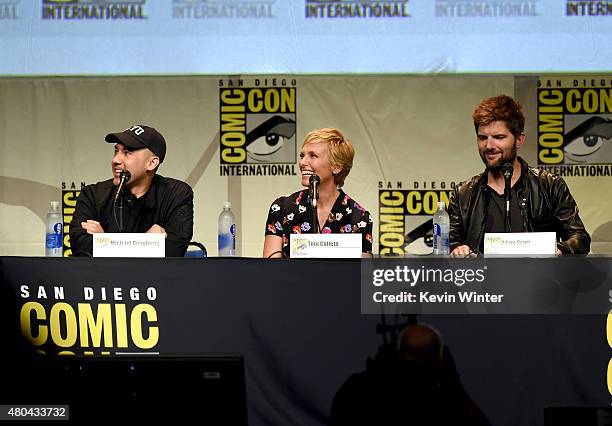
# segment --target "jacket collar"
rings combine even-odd
[[[521,166],[521,176],[519,180],[523,186],[527,179],[527,176],[531,169],[526,161],[521,157],[517,155],[517,159]],[[485,170],[479,177],[476,185],[480,185],[480,190],[487,193],[491,190],[488,189],[488,169],[485,168]]]

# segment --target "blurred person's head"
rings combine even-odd
[[[398,359],[401,363],[406,363],[422,369],[424,371],[433,373],[437,371],[441,368],[444,345],[440,334],[433,327],[423,324],[410,325],[403,329],[398,337],[397,347]]]

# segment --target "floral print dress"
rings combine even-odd
[[[276,235],[282,238],[282,250],[286,257],[290,257],[290,234],[313,233],[313,215],[308,190],[304,189],[290,195],[279,197],[271,205],[267,220],[265,235]],[[320,224],[320,233],[362,233],[362,253],[372,253],[372,218],[369,212],[351,198],[339,188],[339,194],[332,208],[325,224]]]

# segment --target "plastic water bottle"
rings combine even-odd
[[[449,235],[449,225],[450,223],[449,216],[445,208],[445,202],[437,202],[437,210],[433,217],[433,255],[448,256],[450,252]]]
[[[219,215],[218,224],[218,256],[235,256],[235,247],[236,235],[235,218],[231,210],[231,202],[225,202],[223,209]]]
[[[46,241],[45,248],[46,246],[45,254],[49,257],[62,257],[63,237],[62,239],[63,221],[60,209],[60,203],[56,201],[52,201],[50,204],[50,208],[46,217]]]

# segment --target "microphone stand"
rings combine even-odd
[[[507,233],[511,232],[511,217],[510,213],[511,191],[511,180],[513,172],[513,167],[510,162],[503,165],[504,187],[505,209],[505,232]]]
[[[509,233],[510,231],[511,233],[510,211],[510,206],[511,194],[509,182],[506,181],[505,190],[504,188],[505,204],[505,232]]]
[[[318,234],[320,231],[318,220],[318,214],[317,207],[319,195],[319,190],[318,186],[320,182],[319,176],[315,175],[311,175],[309,181],[310,179],[310,189],[309,187],[310,193],[312,210],[312,214],[313,218],[312,221],[314,229],[312,233]]]
[[[313,218],[312,220],[314,229],[313,233],[318,234],[319,232],[318,216],[317,203],[313,195],[312,202],[312,214]]]
[[[118,217],[117,220],[119,231],[121,234],[124,230],[124,221],[123,208],[124,210],[123,201],[123,197],[121,193],[117,201],[116,208]]]
[[[120,233],[125,231],[123,210],[124,206],[123,193],[125,186],[130,179],[131,175],[129,171],[125,170],[121,172],[120,178],[120,182],[115,197],[113,204],[113,211],[118,227]]]

